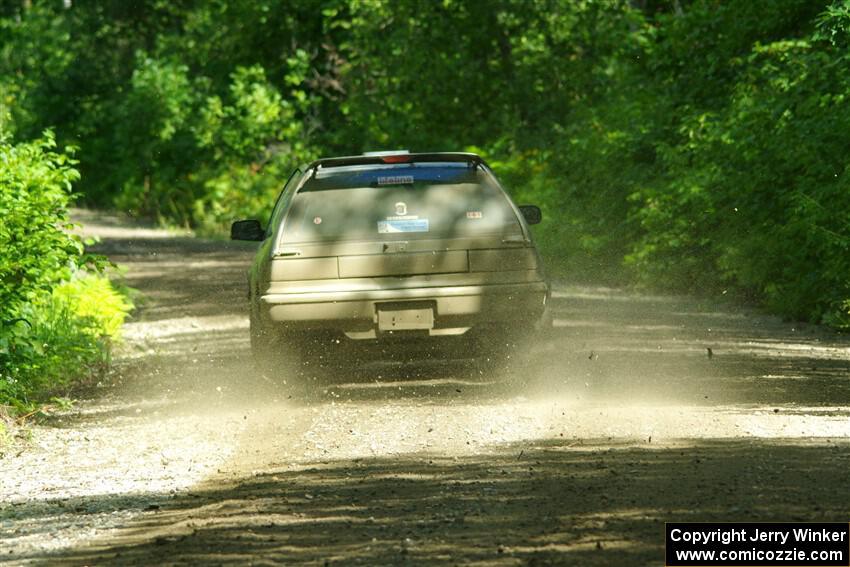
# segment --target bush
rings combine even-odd
[[[122,321],[131,308],[129,301],[117,292],[105,277],[97,274],[105,264],[103,259],[87,255],[80,238],[71,234],[67,208],[72,198],[71,183],[79,177],[68,154],[54,151],[55,142],[48,132],[41,141],[16,145],[0,141],[0,218],[4,219],[0,227],[0,405],[29,407],[58,388],[65,386],[108,361],[110,342],[117,337]]]
[[[0,405],[10,405],[20,408],[29,408],[35,403],[89,377],[99,374],[108,364],[111,346],[120,335],[120,328],[132,305],[126,297],[117,291],[106,277],[80,272],[75,278],[56,287],[48,297],[27,306],[22,313],[22,320],[11,326],[13,348],[8,353],[0,381]]]
[[[693,287],[707,291],[728,289],[763,302],[771,311],[793,318],[827,323],[839,327],[850,327],[847,305],[850,301],[850,233],[846,212],[850,206],[847,148],[850,140],[847,106],[850,94],[850,56],[814,35],[798,39],[784,39],[752,46],[750,51],[729,64],[737,72],[724,105],[712,111],[694,111],[680,119],[678,142],[659,145],[657,153],[666,173],[633,193],[633,219],[640,223],[643,234],[632,242],[632,253],[627,259],[648,283],[682,289]]]
[[[85,260],[82,241],[67,232],[71,226],[67,214],[67,207],[71,198],[71,183],[79,178],[78,172],[72,167],[73,163],[65,154],[54,152],[55,142],[49,131],[42,140],[27,144],[14,145],[0,142],[0,217],[3,221],[0,225],[0,317],[5,324],[18,317],[25,306],[51,290],[59,282],[68,280],[75,269]]]

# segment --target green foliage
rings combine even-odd
[[[45,124],[53,124],[67,108],[67,97],[55,81],[64,79],[71,70],[74,55],[72,47],[68,20],[40,3],[35,3],[24,15],[19,12],[4,14],[0,19],[0,109],[0,134],[21,131],[26,139],[39,135]]]
[[[263,217],[293,167],[320,154],[348,154],[374,149],[448,150],[473,146],[486,154],[518,200],[541,204],[546,219],[536,232],[552,267],[569,278],[607,278],[678,290],[740,294],[786,316],[850,327],[848,127],[850,0],[732,0],[728,1],[524,0],[419,1],[339,0],[103,1],[62,7],[59,2],[0,8],[0,136],[28,139],[46,127],[56,127],[62,141],[78,145],[85,200],[219,233],[236,217]]]
[[[845,48],[850,44],[850,1],[846,0],[838,0],[829,5],[820,15],[817,20],[817,25],[818,31],[815,35],[815,39],[829,41],[834,47]]]
[[[25,306],[20,315],[28,323],[19,322],[9,327],[0,341],[0,405],[10,405],[25,411],[54,392],[59,392],[88,375],[95,375],[108,363],[111,343],[119,338],[121,325],[132,307],[128,299],[117,291],[105,276],[81,275],[56,287],[49,296]]]
[[[67,218],[67,207],[71,199],[71,183],[79,178],[72,161],[65,153],[57,152],[52,134],[48,132],[42,140],[18,145],[0,142],[0,264],[0,404],[27,408],[51,391],[69,384],[93,367],[104,363],[109,352],[109,342],[117,336],[119,328],[130,308],[129,302],[114,289],[104,276],[85,275],[84,266],[99,270],[104,264],[103,260],[85,254],[81,240],[68,232],[72,227]]]
[[[192,178],[200,187],[197,198],[192,202],[192,217],[197,225],[208,232],[223,232],[235,216],[246,217],[264,217],[280,190],[282,183],[293,169],[310,156],[310,150],[303,141],[304,127],[294,114],[297,101],[286,101],[278,89],[268,81],[262,68],[255,66],[250,68],[239,68],[232,74],[227,100],[214,96],[207,99],[201,113],[201,119],[195,130],[198,145],[212,156],[205,167],[199,169]]]
[[[849,144],[846,101],[850,95],[850,58],[826,43],[805,39],[784,39],[752,46],[750,52],[734,62],[737,72],[724,107],[683,119],[678,131],[681,143],[659,147],[667,179],[634,193],[634,217],[644,232],[633,244],[633,252],[627,259],[647,281],[667,283],[679,289],[696,282],[701,288],[733,288],[765,302],[772,310],[792,317],[822,320],[841,327],[849,322],[840,307],[850,296],[850,222],[846,148]]]
[[[83,257],[83,246],[79,238],[68,233],[69,223],[66,210],[70,197],[71,183],[80,177],[72,162],[65,154],[53,152],[56,145],[52,134],[48,132],[41,141],[16,146],[0,142],[0,215],[3,221],[0,225],[0,320],[8,321],[19,316],[23,307],[50,290],[58,283],[69,278]]]
[[[212,93],[208,77],[190,77],[188,67],[173,60],[159,60],[138,53],[136,69],[131,78],[127,96],[116,102],[115,113],[120,119],[115,131],[113,160],[102,168],[109,173],[111,181],[123,188],[113,199],[119,208],[157,217],[162,220],[199,227],[209,232],[222,232],[234,215],[258,216],[263,214],[280,189],[280,181],[310,153],[303,139],[304,127],[296,115],[296,108],[306,108],[307,100],[286,100],[279,88],[270,82],[261,66],[237,67],[230,76],[226,91],[220,95]],[[287,78],[293,81],[294,71]]]
[[[96,339],[118,339],[124,320],[132,308],[132,304],[127,296],[115,288],[107,277],[90,274],[79,273],[70,281],[64,282],[53,289],[52,296],[51,310],[55,312],[69,311],[79,322],[81,331]]]

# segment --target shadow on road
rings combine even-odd
[[[81,547],[62,554],[62,561],[70,564],[283,563],[390,565],[408,562],[415,564],[462,563],[542,565],[656,565],[662,560],[664,521],[846,521],[850,493],[836,488],[846,485],[850,463],[848,444],[827,443],[803,446],[794,441],[716,440],[682,441],[679,447],[612,445],[610,440],[533,441],[502,446],[491,453],[454,459],[424,454],[315,464],[300,470],[274,469],[231,483],[204,487],[173,497],[151,494],[152,509],[98,547]],[[89,506],[108,507],[114,497],[106,496],[103,502],[89,502]],[[50,556],[31,555],[25,558],[52,561]],[[123,503],[117,497],[112,504],[117,510]]]

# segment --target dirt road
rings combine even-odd
[[[250,564],[387,565],[473,564],[480,565],[662,565],[664,521],[848,521],[850,468],[850,340],[827,332],[693,299],[630,294],[618,290],[558,285],[555,292],[556,327],[544,343],[533,347],[533,361],[520,370],[486,372],[472,360],[376,361],[340,369],[302,389],[255,379],[249,366],[244,274],[252,246],[197,240],[82,212],[89,232],[102,235],[101,249],[127,269],[126,282],[144,293],[144,302],[126,331],[113,374],[68,411],[37,427],[0,457],[0,561],[22,564]]]

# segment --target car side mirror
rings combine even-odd
[[[542,220],[542,213],[539,207],[532,205],[520,205],[519,209],[528,224],[531,225],[539,224]]]
[[[232,223],[230,235],[231,240],[258,241],[264,240],[265,236],[265,232],[258,220],[250,219],[252,220],[242,220]]]

